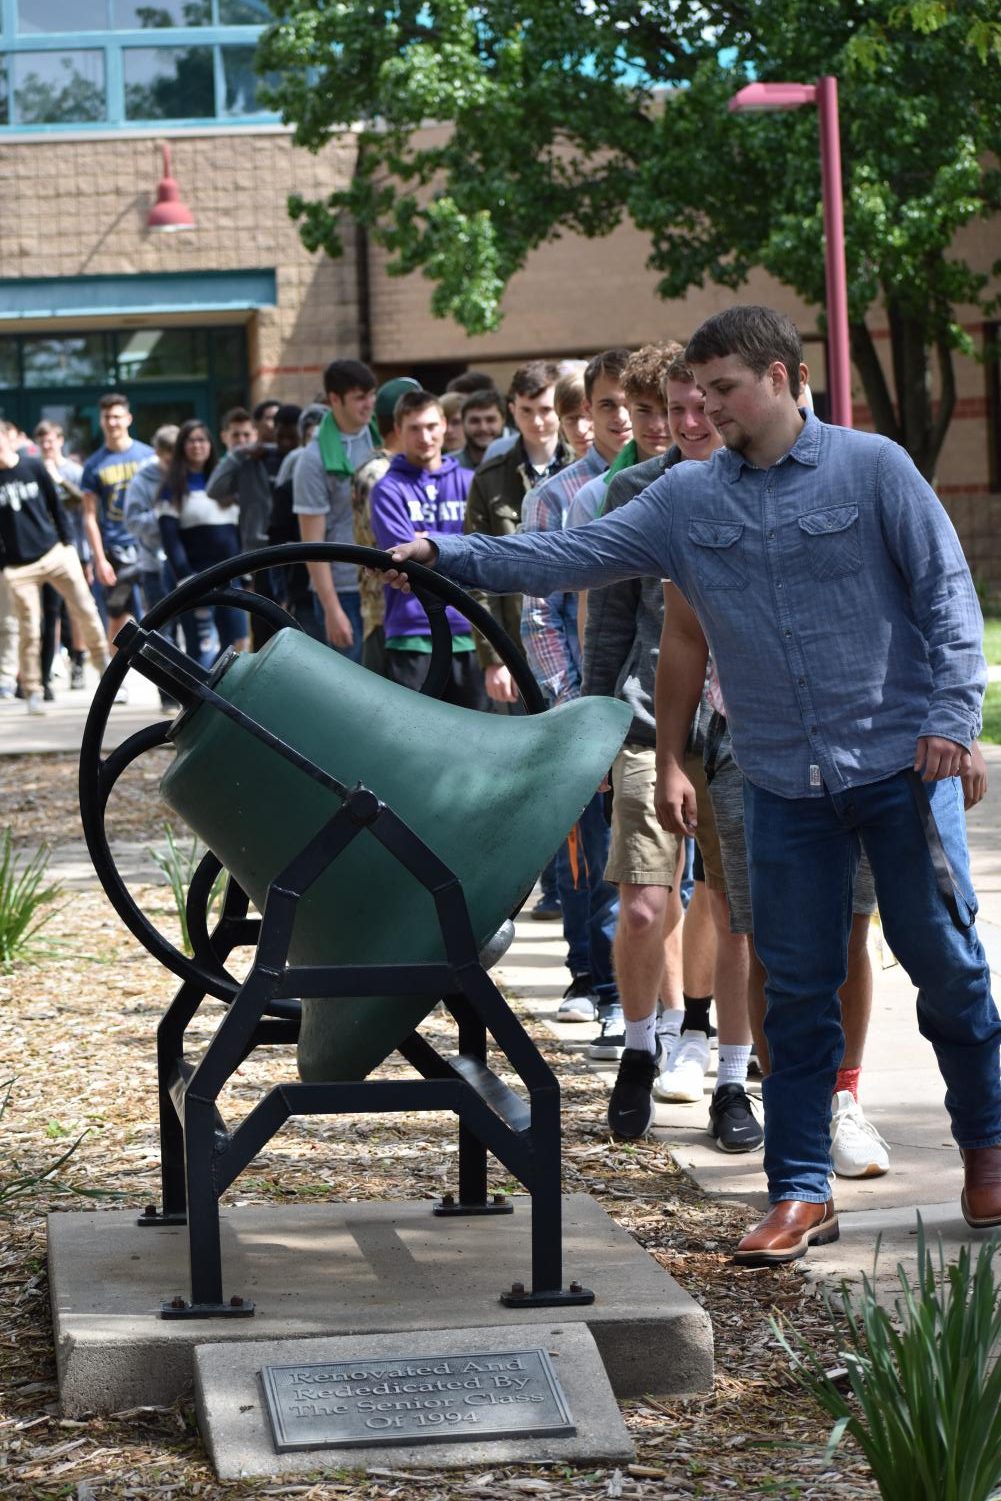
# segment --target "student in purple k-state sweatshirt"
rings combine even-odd
[[[399,397],[394,413],[398,451],[384,476],[373,487],[370,504],[372,530],[378,546],[386,550],[420,536],[461,535],[472,472],[441,452],[447,425],[439,399],[425,390],[408,390]],[[431,646],[428,619],[420,602],[413,596],[386,587],[386,677],[418,691],[428,674]],[[444,701],[484,711],[488,706],[470,624],[458,611],[448,606],[446,613],[452,634],[452,672],[442,697]]]

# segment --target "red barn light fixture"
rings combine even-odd
[[[150,210],[147,220],[147,229],[159,232],[171,232],[179,230],[198,228],[193,214],[182,198],[179,186],[171,172],[171,157],[169,144],[165,141],[159,143],[163,154],[163,174],[157,186],[156,201]]]

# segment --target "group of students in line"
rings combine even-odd
[[[335,359],[324,372],[323,400],[305,407],[273,400],[228,412],[221,423],[222,458],[204,421],[159,427],[149,445],[132,438],[128,400],[111,392],[99,402],[103,445],[81,466],[64,457],[58,426],[40,423],[33,444],[0,427],[0,697],[23,696],[31,713],[44,712],[62,600],[72,686],[83,683],[84,650],[99,670],[123,621],[157,603],[179,581],[211,565],[281,541],[331,542],[389,549],[421,539],[574,530],[620,508],[680,462],[707,462],[724,444],[680,343],[603,350],[589,361],[528,360],[514,371],[504,397],[481,372],[468,371],[439,396],[405,375],[383,383],[358,359]],[[619,1064],[609,1104],[609,1127],[624,1138],[641,1137],[655,1121],[655,1100],[701,1103],[716,1047],[716,1081],[709,1100],[709,1132],[724,1152],[756,1151],[764,1134],[746,1084],[751,1064],[768,1073],[764,977],[753,939],[743,815],[743,778],[734,758],[719,683],[710,662],[689,736],[685,765],[699,795],[694,880],[686,910],[681,899],[692,841],[664,830],[655,807],[656,679],[665,607],[664,580],[651,574],[583,592],[481,594],[481,600],[522,650],[550,705],[590,692],[617,695],[633,709],[633,723],[608,783],[593,799],[544,876],[534,918],[563,921],[571,982],[557,1010],[560,1022],[598,1024],[588,1055]],[[431,632],[421,604],[353,561],[313,562],[250,572],[249,586],[283,606],[315,638],[400,684],[419,690],[430,663]],[[871,875],[863,867],[854,886],[849,972],[840,994],[846,1045],[835,1082],[831,1135],[834,1171],[852,1177],[886,1172],[888,1149],[858,1105],[859,1076],[872,996],[866,937],[875,902]],[[508,714],[522,711],[511,673],[490,644],[451,606],[452,668],[443,696],[457,705]],[[187,651],[206,662],[224,647],[261,647],[274,627],[236,607],[217,605],[180,619]],[[16,685],[10,638],[20,639]]]

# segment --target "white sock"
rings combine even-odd
[[[657,1031],[663,1036],[674,1039],[679,1038],[684,1015],[683,1009],[666,1009],[661,1011],[657,1021]]]
[[[625,1020],[625,1048],[645,1051],[655,1055],[656,1049],[656,1011],[654,1010],[646,1017],[638,1021]]]
[[[717,1089],[726,1084],[737,1084],[742,1086],[746,1084],[751,1045],[730,1045],[720,1044],[718,1050]]]

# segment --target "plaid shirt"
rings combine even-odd
[[[580,647],[577,626],[577,594],[560,592],[543,597],[525,595],[522,602],[521,639],[528,663],[547,696],[556,704],[580,697],[581,681]],[[526,494],[522,514],[521,531],[555,531],[565,528],[568,509],[574,496],[587,483],[602,473],[609,466],[593,446],[583,457]]]

